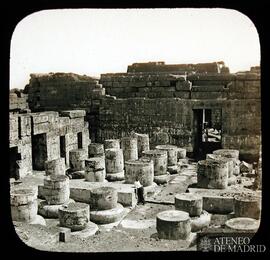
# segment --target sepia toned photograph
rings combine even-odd
[[[267,248],[262,244],[252,244],[252,238],[260,227],[262,204],[261,81],[261,55],[259,35],[251,18],[236,10],[222,8],[86,9],[55,9],[38,11],[27,16],[18,23],[12,35],[10,46],[9,133],[10,208],[12,220],[17,236],[27,246],[37,250],[55,252],[169,252],[182,251],[223,252],[264,252]]]

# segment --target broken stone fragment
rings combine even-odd
[[[252,173],[253,168],[252,164],[247,163],[244,161],[243,160],[240,164],[240,173]]]
[[[175,209],[183,211],[188,212],[191,217],[200,216],[202,212],[203,202],[203,200],[201,196],[195,194],[187,193],[183,193],[175,195]]]
[[[243,194],[236,196],[234,200],[234,209],[235,217],[249,217],[255,219],[260,219],[261,211],[261,199],[259,196],[250,194]]]
[[[100,143],[92,143],[88,145],[88,157],[94,157],[102,155],[104,155],[104,145]]]
[[[109,149],[113,148],[116,149],[120,149],[120,140],[118,139],[106,139],[104,142],[104,149]]]

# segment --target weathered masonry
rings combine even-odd
[[[149,133],[151,145],[165,143],[174,144],[180,147],[186,148],[188,152],[200,153],[200,148],[210,153],[213,149],[224,148],[239,149],[241,159],[250,160],[258,159],[261,136],[261,111],[260,88],[260,74],[251,72],[235,74],[223,73],[200,73],[184,75],[161,73],[146,72],[142,73],[102,74],[100,81],[108,94],[118,98],[108,97],[102,100],[99,113],[99,128],[98,137],[102,140],[109,138],[122,136],[132,131],[143,133]],[[202,129],[205,122],[215,129],[221,132],[220,142],[203,142],[201,135]]]
[[[52,160],[62,157],[65,158],[66,167],[69,167],[69,151],[78,148],[86,148],[90,142],[88,128],[88,123],[84,120],[85,112],[84,110],[75,110],[71,111],[63,111],[59,113],[54,111],[31,113],[10,113],[10,173],[13,178],[19,178],[23,177],[34,170],[44,170],[45,165],[45,161]]]
[[[98,127],[99,121],[98,112],[101,98],[105,95],[105,90],[96,78],[90,77],[83,75],[79,75],[72,73],[50,73],[48,74],[31,74],[29,84],[25,86],[24,92],[28,97],[29,108],[34,112],[47,111],[55,111],[81,109],[86,110],[86,119],[89,123],[89,130],[93,140]]]
[[[44,170],[44,161],[63,157],[69,167],[69,151],[73,149],[87,148],[90,142],[102,143],[107,139],[117,139],[130,135],[134,132],[150,135],[150,149],[154,149],[156,145],[165,144],[175,145],[186,149],[189,154],[199,157],[220,148],[239,149],[241,160],[258,161],[261,141],[261,117],[260,72],[255,68],[247,72],[231,74],[223,62],[204,64],[185,64],[167,65],[162,62],[143,64],[137,63],[129,66],[127,73],[102,74],[100,79],[68,73],[31,74],[29,83],[23,91],[13,91],[10,95],[10,159],[12,176],[23,176],[32,170]],[[215,131],[220,138],[204,140],[202,134],[206,125]]]

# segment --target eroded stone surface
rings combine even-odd
[[[175,210],[169,210],[167,211],[161,212],[157,214],[157,230],[159,238],[163,239],[174,240],[181,239],[185,239],[190,235],[191,231],[191,221],[188,213],[183,211]]]
[[[59,208],[59,218],[60,226],[66,227],[71,229],[71,231],[77,231],[85,229],[89,221],[90,215],[89,205],[88,204],[76,202],[77,203],[71,203],[67,205],[61,206],[61,208]]]

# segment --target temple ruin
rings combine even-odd
[[[194,64],[170,64],[161,61],[130,64],[125,73],[102,73],[99,78],[68,73],[31,74],[29,82],[23,90],[15,89],[10,90],[10,136],[9,140],[11,200],[12,219],[19,237],[28,245],[42,250],[63,251],[148,251],[193,250],[200,249],[200,233],[205,232],[211,233],[213,229],[230,234],[240,232],[255,233],[259,226],[261,209],[261,110],[260,67],[253,67],[249,70],[232,74],[223,61]],[[142,184],[145,201],[141,205],[135,183]],[[24,239],[23,232],[30,232],[33,239]],[[120,241],[113,246],[109,242],[114,237]],[[87,240],[87,246],[82,247],[82,239]],[[42,239],[36,235],[41,232]]]

